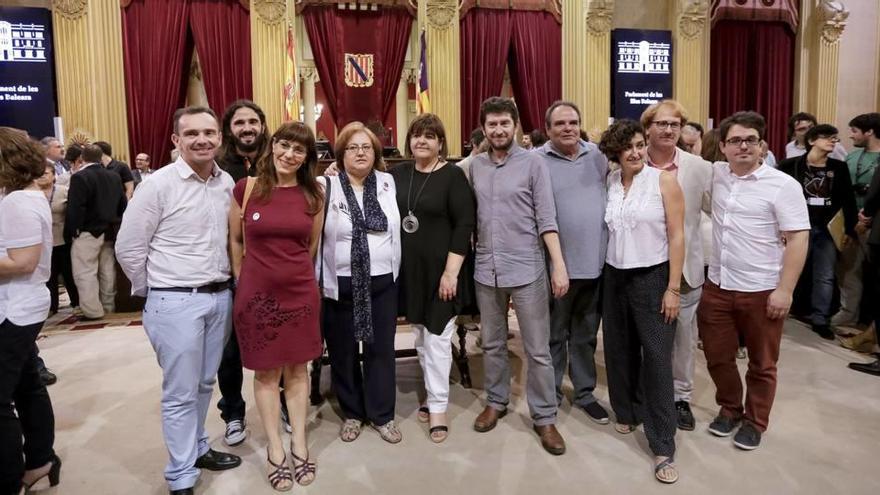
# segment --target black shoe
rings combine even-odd
[[[876,376],[880,376],[880,358],[870,363],[856,363],[858,362],[849,363],[848,366],[851,369]]]
[[[609,424],[609,416],[606,410],[596,401],[590,403],[583,407],[583,409],[586,413],[590,419],[599,424]]]
[[[212,471],[219,471],[231,469],[237,467],[241,464],[241,458],[235,455],[216,451],[210,448],[210,450],[198,458],[195,463],[195,468],[206,469]]]
[[[192,495],[194,494],[194,490],[191,486],[190,488],[186,488],[177,490],[171,490],[170,493],[172,495]]]
[[[729,437],[740,421],[730,417],[719,414],[710,424],[708,428],[709,432],[718,437]]]
[[[44,386],[48,386],[53,384],[57,382],[57,376],[46,368],[39,371],[39,375],[42,382]]]
[[[829,325],[822,325],[812,324],[812,331],[817,334],[822,338],[826,340],[835,340],[835,335],[831,329]]]
[[[743,450],[754,450],[759,446],[761,439],[761,433],[755,426],[748,422],[744,422],[742,426],[736,434],[734,438],[734,445]]]
[[[677,413],[677,427],[682,430],[687,431],[693,431],[695,428],[695,420],[688,402],[686,401],[676,401],[675,406]]]

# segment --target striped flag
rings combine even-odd
[[[298,103],[296,100],[296,95],[298,83],[298,79],[295,54],[295,48],[294,35],[292,26],[288,25],[287,36],[285,64],[285,74],[287,78],[283,89],[284,103],[284,122],[299,120]]]
[[[426,45],[425,31],[423,30],[420,37],[420,59],[419,66],[418,89],[418,114],[431,112],[431,109],[428,90],[428,73],[427,68]]]

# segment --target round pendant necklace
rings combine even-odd
[[[428,176],[422,184],[417,193],[414,201],[411,201],[412,183],[413,185],[416,165],[414,163],[411,173],[411,178],[408,189],[407,200],[407,209],[408,213],[402,220],[401,225],[403,230],[407,233],[412,234],[419,230],[419,219],[414,215],[413,211],[417,205],[420,197],[428,181],[439,163],[440,159],[438,158],[433,165],[428,175]]]

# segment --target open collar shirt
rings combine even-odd
[[[477,200],[477,214],[475,280],[481,284],[496,287],[514,287],[529,284],[543,275],[546,269],[541,235],[550,232],[557,232],[556,211],[549,172],[540,154],[527,151],[515,144],[501,163],[494,163],[487,152],[474,157],[471,163],[470,173]]]
[[[181,157],[175,162],[153,173],[149,181],[143,182],[126,210],[116,242],[117,259],[132,283],[132,294],[145,296],[149,287],[197,287],[230,279],[230,264],[228,254],[228,213],[234,184],[229,174],[223,171],[215,164],[208,180],[203,180]]]

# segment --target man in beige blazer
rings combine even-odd
[[[647,108],[640,119],[648,140],[647,159],[649,165],[675,173],[685,198],[685,256],[681,289],[681,309],[678,319],[673,349],[673,370],[675,403],[678,416],[678,428],[689,431],[695,429],[695,421],[690,408],[690,402],[693,388],[694,352],[697,342],[696,311],[701,297],[704,280],[704,272],[701,217],[704,201],[708,204],[708,198],[711,188],[712,166],[700,157],[677,148],[682,126],[688,122],[684,107],[676,100],[664,100]]]

